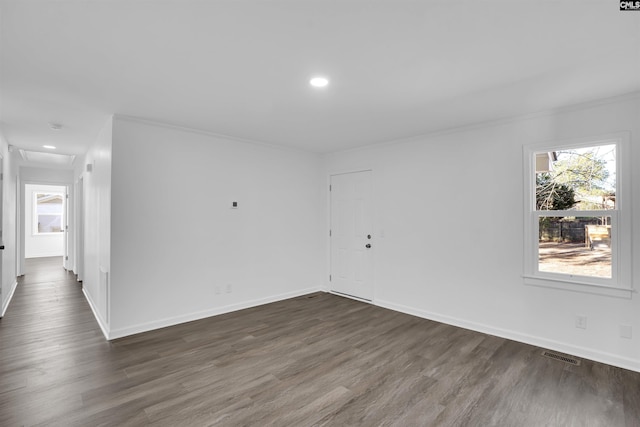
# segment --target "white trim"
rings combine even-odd
[[[577,103],[561,107],[542,110],[535,112],[525,113],[497,119],[492,119],[424,132],[403,138],[396,138],[350,148],[327,151],[317,151],[293,147],[285,145],[227,135],[204,130],[191,128],[134,116],[114,114],[110,117],[127,121],[175,129],[222,139],[294,152],[300,152],[324,157],[332,154],[353,152],[394,145],[410,143],[427,138],[449,135],[462,132],[507,125],[512,123],[574,112],[596,107],[634,100],[640,98],[640,91],[635,91],[624,94]]]
[[[2,309],[0,313],[0,318],[4,317],[17,288],[18,283],[16,279],[12,285],[11,289],[9,292],[8,298],[4,301],[2,303]]]
[[[239,137],[230,135],[222,134],[206,130],[187,127],[160,121],[134,116],[119,114],[113,114],[112,117],[119,120],[142,124],[146,125],[166,128],[189,133],[202,135],[222,140],[260,146],[278,150],[305,154],[315,156],[321,156],[323,153],[316,152],[311,150],[290,146]]]
[[[618,210],[616,209],[609,210],[537,210],[532,212],[539,217],[568,217],[566,216],[575,217],[593,217],[612,216],[617,214]]]
[[[110,340],[110,331],[108,325],[102,318],[99,314],[93,301],[90,296],[90,294],[86,292],[85,288],[83,286],[82,291],[90,307],[99,326],[103,334],[107,340]]]
[[[332,290],[329,290],[328,293],[341,297],[342,297],[366,303],[372,303],[373,301],[359,297],[340,292]]]
[[[21,173],[18,173],[16,181],[16,276],[23,276],[25,273],[25,267],[24,267],[26,256],[26,219],[27,212],[26,211],[27,185],[33,186],[58,187],[66,187],[73,184],[73,181],[43,180],[25,180],[21,177]],[[33,166],[27,166],[30,168],[37,168]],[[54,256],[60,256],[59,253]],[[66,255],[62,254],[63,258]]]
[[[313,287],[258,299],[228,305],[172,317],[152,321],[113,330],[108,333],[107,339],[111,340],[131,335],[171,326],[237,311],[262,305],[297,297],[308,294],[321,291],[320,287]]]
[[[548,109],[530,113],[526,113],[502,118],[487,120],[455,126],[443,129],[437,129],[406,137],[367,144],[356,147],[322,153],[323,156],[367,150],[389,146],[418,142],[426,138],[432,138],[450,135],[458,133],[507,125],[523,121],[569,113],[612,104],[640,99],[640,91],[634,91],[625,94],[588,101],[556,108]]]
[[[54,257],[62,257],[64,262],[64,255],[59,252],[61,251],[57,251],[55,252],[39,253],[38,255],[34,255],[27,257],[30,259],[35,258]],[[38,236],[42,237],[44,236],[40,235]]]
[[[631,177],[630,150],[631,134],[627,131],[614,133],[554,141],[548,141],[523,145],[523,174],[524,268],[523,276],[525,285],[543,286],[548,288],[569,290],[607,296],[631,298],[633,291],[632,273],[631,240],[632,196],[630,190]],[[535,211],[535,153],[570,148],[591,147],[616,144],[616,210],[565,211]],[[612,278],[604,278],[573,276],[555,273],[543,273],[538,270],[537,234],[537,218],[547,216],[595,216],[595,214],[610,216],[612,223]]]
[[[572,345],[542,337],[522,333],[512,330],[494,327],[489,325],[473,322],[437,313],[422,310],[387,301],[377,300],[374,305],[422,318],[435,321],[442,323],[519,342],[539,347],[553,350],[589,359],[594,361],[635,371],[640,373],[640,360],[622,357],[606,352],[600,351],[590,348]]]
[[[342,175],[365,172],[372,172],[373,174],[373,168],[357,168],[355,169],[347,169],[338,171],[330,172],[328,176],[329,176],[329,182],[331,182],[331,176]]]
[[[631,299],[636,290],[628,288],[614,287],[592,283],[573,278],[569,281],[563,278],[527,276],[523,276],[525,285],[549,288],[569,291],[574,292],[585,293],[627,299]]]
[[[110,317],[110,280],[109,282],[110,277],[108,269],[100,264],[99,269],[99,280],[98,285],[99,291],[102,295],[105,300],[106,322],[108,325]],[[104,278],[104,289],[101,289],[103,285],[103,276]]]

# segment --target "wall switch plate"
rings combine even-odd
[[[575,326],[576,328],[585,329],[587,328],[587,317],[585,316],[576,316],[575,321]]]
[[[623,338],[631,339],[632,337],[632,329],[631,325],[620,325],[620,337]]]

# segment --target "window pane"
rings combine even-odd
[[[539,271],[544,272],[593,277],[612,278],[611,237],[611,216],[599,217],[539,217],[539,242],[538,265]]]
[[[62,216],[54,214],[39,214],[37,218],[38,218],[38,233],[45,233],[62,232]]]
[[[49,233],[62,232],[63,198],[63,194],[59,193],[36,193],[36,214],[38,230],[38,233]]]
[[[603,210],[616,208],[616,145],[604,145],[599,146],[561,150],[552,152],[536,153],[536,210]]]
[[[36,196],[37,205],[36,209],[38,214],[43,213],[53,213],[62,214],[63,210],[63,195],[55,193],[38,193]]]

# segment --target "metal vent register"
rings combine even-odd
[[[556,360],[576,366],[580,366],[581,362],[580,360],[572,356],[559,353],[547,350],[542,351],[542,356]]]

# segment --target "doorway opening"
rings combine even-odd
[[[67,192],[66,186],[34,184],[26,184],[24,202],[24,226],[25,234],[24,253],[26,259],[34,258],[59,257],[62,265],[66,254]]]

